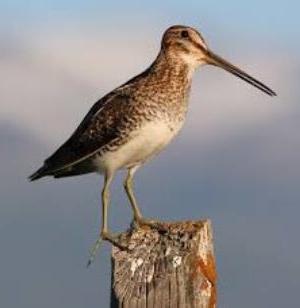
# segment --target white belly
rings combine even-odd
[[[119,169],[132,167],[133,166],[142,164],[146,161],[160,152],[173,138],[178,132],[182,125],[182,123],[172,127],[162,120],[158,122],[150,122],[146,124],[139,130],[132,132],[130,140],[115,151],[105,153],[100,157],[96,158],[94,162],[99,172],[102,173],[105,171],[115,171]]]

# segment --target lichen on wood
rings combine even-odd
[[[123,250],[117,247],[112,248],[112,307],[149,308],[164,307],[185,308],[211,308],[216,307],[216,273],[212,233],[210,221],[190,221],[174,223],[167,223],[157,222],[155,228],[145,227],[139,228],[132,226],[130,230],[121,234],[119,240],[122,245],[128,247],[128,250]]]

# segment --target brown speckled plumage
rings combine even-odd
[[[58,177],[81,174],[98,170],[94,164],[94,158],[101,156],[109,151],[114,151],[129,141],[132,137],[131,132],[139,129],[147,122],[162,120],[166,122],[171,130],[176,130],[179,122],[183,123],[187,109],[187,103],[190,90],[192,74],[197,66],[204,64],[210,64],[219,66],[250,83],[271,96],[277,95],[272,90],[239,69],[213,53],[208,48],[201,34],[193,28],[182,26],[172,26],[163,34],[161,49],[158,56],[151,66],[142,73],[100,99],[91,109],[74,133],[54,154],[47,159],[42,167],[29,178],[33,180],[48,175]]]
[[[113,151],[120,146],[127,142],[131,131],[139,129],[144,123],[159,119],[163,119],[167,122],[172,131],[174,123],[184,121],[191,84],[190,69],[186,63],[162,50],[155,61],[147,70],[111,92],[96,102],[72,136],[51,156],[45,162],[45,168],[43,173],[57,177],[72,175],[95,171],[91,162],[95,155],[99,156],[108,151]]]

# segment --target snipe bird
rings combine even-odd
[[[138,207],[133,191],[133,177],[138,168],[161,151],[177,134],[183,125],[187,111],[193,73],[197,67],[208,64],[220,67],[242,79],[271,96],[276,96],[275,92],[265,85],[211,51],[200,33],[192,27],[177,25],[167,29],[163,35],[160,50],[157,57],[148,69],[112,91],[96,102],[72,135],[53,155],[46,159],[43,166],[30,176],[31,181],[47,176],[58,178],[97,172],[104,175],[104,183],[102,193],[102,226],[99,238],[93,250],[92,256],[100,242],[101,238],[115,243],[115,239],[109,231],[107,221],[109,198],[109,187],[117,171],[121,169],[127,169],[128,173],[124,183],[124,187],[132,207],[134,219],[138,225],[152,222],[144,219]]]

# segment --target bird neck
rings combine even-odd
[[[161,51],[156,59],[150,68],[150,72],[148,82],[159,85],[158,90],[162,96],[163,94],[168,95],[172,92],[172,96],[176,95],[177,99],[187,97],[190,91],[193,72],[195,70],[181,59],[168,54],[163,51]]]
[[[150,108],[152,108],[158,112],[174,122],[181,122],[184,120],[187,109],[192,77],[192,72],[187,64],[180,60],[172,57],[167,57],[165,53],[160,53],[151,66],[137,78],[137,83],[135,83],[135,87],[134,95],[136,95],[136,100],[139,100],[144,103]],[[144,99],[140,100],[140,96]]]
[[[159,75],[163,78],[167,78],[177,80],[186,83],[190,83],[194,72],[195,68],[184,61],[182,58],[164,50],[161,50],[153,64],[153,70]]]

